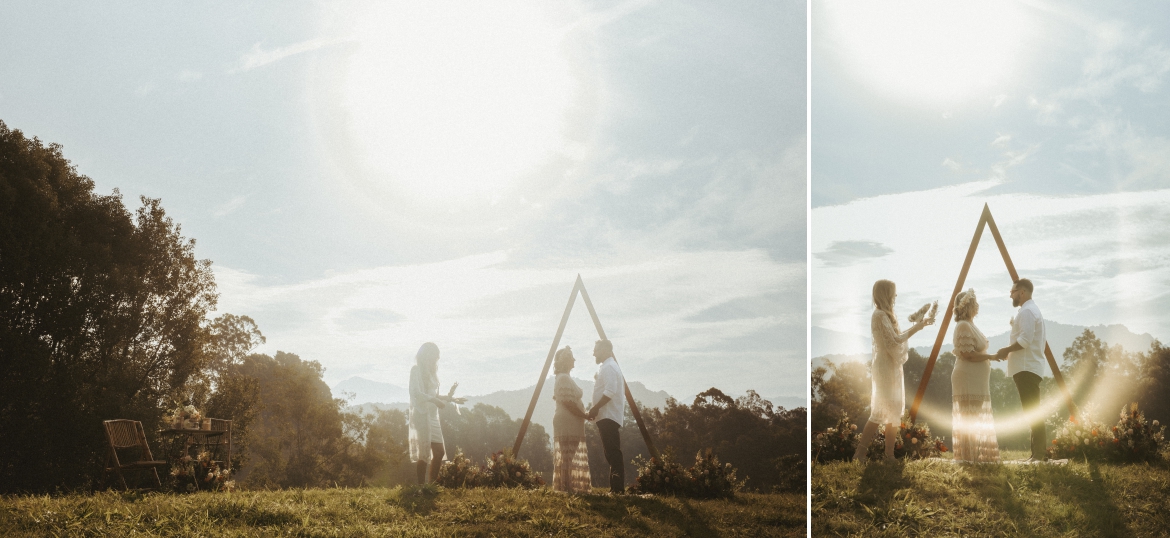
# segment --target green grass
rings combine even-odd
[[[677,498],[597,495],[569,496],[546,490],[456,490],[436,488],[392,488],[319,489],[171,495],[150,493],[143,495],[103,492],[86,495],[0,497],[0,536],[301,536],[305,537],[366,536],[804,536],[806,522],[804,494],[741,494],[730,500],[690,500]]]
[[[1170,468],[1166,465],[1119,465],[1073,462],[1066,465],[954,464],[950,459],[887,463],[859,464],[841,462],[814,465],[812,495],[813,534],[817,536],[1031,536],[1091,537],[1104,536],[1170,536]],[[1025,452],[1001,454],[1004,459],[1026,458]]]

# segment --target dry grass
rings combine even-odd
[[[0,536],[296,536],[311,537],[354,536],[804,536],[806,520],[803,494],[742,494],[731,500],[689,500],[673,498],[595,495],[567,496],[546,490],[446,490],[439,488],[391,488],[323,489],[193,494],[189,495],[98,493],[90,495],[38,496],[11,496],[0,498]]]
[[[1170,467],[1163,465],[1116,465],[1074,462],[1065,465],[957,464],[945,459],[863,465],[843,462],[814,466],[812,496],[813,534],[819,536],[1059,536],[1064,537],[1131,536],[1170,536]],[[1005,459],[1026,457],[1025,453],[1006,453]]]

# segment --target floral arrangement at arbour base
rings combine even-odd
[[[899,437],[895,444],[894,458],[911,460],[936,457],[949,450],[942,439],[931,435],[929,426],[924,422],[911,423],[907,414],[901,418]],[[884,458],[885,444],[885,438],[883,433],[878,433],[867,449],[867,458],[871,461],[876,461]]]
[[[202,429],[204,420],[202,414],[192,405],[185,406],[180,403],[176,402],[176,407],[163,417],[163,422],[165,426],[173,429]]]
[[[452,459],[441,466],[436,484],[444,487],[459,488],[487,487],[496,488],[506,487],[511,488],[521,487],[528,489],[546,485],[540,473],[532,471],[529,462],[515,457],[510,450],[499,451],[488,457],[483,467],[476,465],[459,450]]]
[[[195,459],[186,454],[172,465],[171,476],[178,482],[184,482],[186,478],[192,480],[186,483],[184,489],[189,492],[196,491],[196,480],[199,484],[198,489],[214,491],[231,491],[235,489],[235,481],[230,479],[231,469],[221,468],[219,462],[212,461],[210,453],[205,451],[199,453]]]
[[[859,438],[856,425],[851,423],[847,415],[843,413],[834,427],[827,428],[824,432],[814,433],[812,447],[815,462],[848,461],[853,457]]]
[[[644,494],[664,494],[696,498],[720,498],[733,497],[735,493],[742,489],[745,481],[736,479],[736,469],[729,463],[721,464],[711,448],[696,452],[695,464],[688,469],[673,461],[673,453],[669,450],[663,454],[661,459],[653,457],[646,461],[640,454],[634,462],[638,467],[638,476],[635,484],[631,489],[631,493]]]
[[[1149,423],[1135,403],[1121,407],[1119,422],[1115,426],[1107,427],[1102,423],[1094,422],[1087,418],[1078,423],[1067,421],[1058,429],[1047,451],[1049,457],[1058,459],[1081,458],[1094,461],[1141,462],[1158,460],[1165,445],[1165,428],[1157,419]]]

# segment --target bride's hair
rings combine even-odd
[[[974,311],[977,309],[978,305],[973,287],[961,292],[956,296],[955,301],[954,313],[956,321],[972,320]]]
[[[440,354],[437,345],[431,342],[426,342],[421,346],[416,354],[416,364],[418,365],[422,382],[426,391],[436,390],[439,384],[437,373],[437,360]]]
[[[566,373],[570,371],[570,360],[574,359],[572,352],[569,346],[565,346],[565,347],[557,351],[554,358],[554,374]]]
[[[894,299],[896,288],[895,283],[889,280],[883,279],[875,282],[873,286],[873,302],[876,307],[886,313],[889,317],[895,329],[898,330],[898,322],[893,310]]]

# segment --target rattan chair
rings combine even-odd
[[[157,487],[161,489],[162,485],[157,471],[158,467],[168,466],[168,462],[154,460],[146,439],[142,424],[138,421],[122,419],[103,421],[110,449],[106,462],[106,471],[107,475],[112,471],[117,474],[124,488],[129,489],[122,471],[149,471],[153,474]],[[137,454],[130,458],[126,458],[128,462],[124,464],[118,450],[137,449]]]

